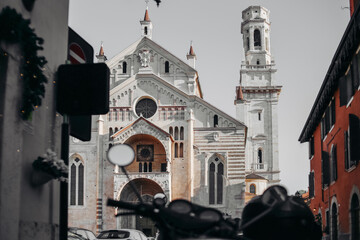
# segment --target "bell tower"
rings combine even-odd
[[[248,127],[247,141],[245,155],[246,162],[245,166],[246,174],[256,174],[267,179],[270,185],[280,182],[279,173],[278,134],[278,100],[281,89],[281,87],[276,80],[275,75],[276,71],[275,67],[275,63],[271,56],[270,45],[270,31],[269,10],[260,6],[250,6],[242,12],[241,34],[243,35],[243,42],[244,60],[241,64],[240,75],[240,83],[236,90],[236,97],[235,101],[236,109],[236,117]]]

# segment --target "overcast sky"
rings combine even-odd
[[[205,100],[232,116],[236,116],[234,103],[236,86],[239,85],[239,72],[241,62],[244,58],[242,38],[240,31],[242,11],[252,5],[260,5],[270,10],[271,32],[271,51],[278,71],[276,77],[283,85],[279,100],[279,146],[281,177],[281,183],[287,187],[290,193],[302,189],[307,190],[309,166],[307,143],[299,144],[298,139],[344,31],[350,18],[348,0],[221,0],[163,0],[158,8],[153,0],[149,0],[149,17],[153,24],[153,40],[173,54],[186,62],[186,56],[192,40],[194,50],[197,56],[196,68],[198,71]],[[145,0],[70,0],[69,26],[92,45],[96,55],[103,41],[105,54],[109,60],[141,37],[141,31],[139,20],[143,19],[146,6]]]

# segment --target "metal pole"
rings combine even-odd
[[[67,237],[68,227],[68,183],[66,182],[61,181],[60,186],[60,223],[59,221],[60,226],[60,230],[59,232],[60,236],[59,240],[67,240],[68,236]],[[62,131],[61,140],[61,158],[68,167],[69,157],[69,118],[70,117],[65,114],[63,117]]]

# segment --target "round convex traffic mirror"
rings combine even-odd
[[[107,156],[108,160],[113,164],[123,167],[130,165],[133,161],[135,157],[135,153],[132,147],[126,144],[119,144],[112,146],[108,151]]]

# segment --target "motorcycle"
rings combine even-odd
[[[135,154],[132,148],[125,144],[118,144],[109,149],[108,154],[109,161],[121,167],[122,170],[129,180],[130,185],[140,202],[132,203],[108,199],[107,205],[113,207],[130,210],[131,212],[119,213],[115,216],[134,214],[152,219],[155,223],[160,233],[156,240],[166,240],[171,239],[175,240],[212,239],[222,240],[231,239],[255,240],[272,239],[317,240],[321,239],[321,228],[316,222],[309,208],[302,199],[294,196],[288,196],[285,188],[279,185],[272,186],[266,190],[263,194],[252,199],[245,207],[242,216],[242,220],[238,219],[226,218],[224,214],[216,209],[202,206],[182,199],[175,200],[167,204],[166,198],[164,194],[155,194],[152,204],[144,202],[135,187],[130,180],[126,171],[125,167],[133,161]]]

